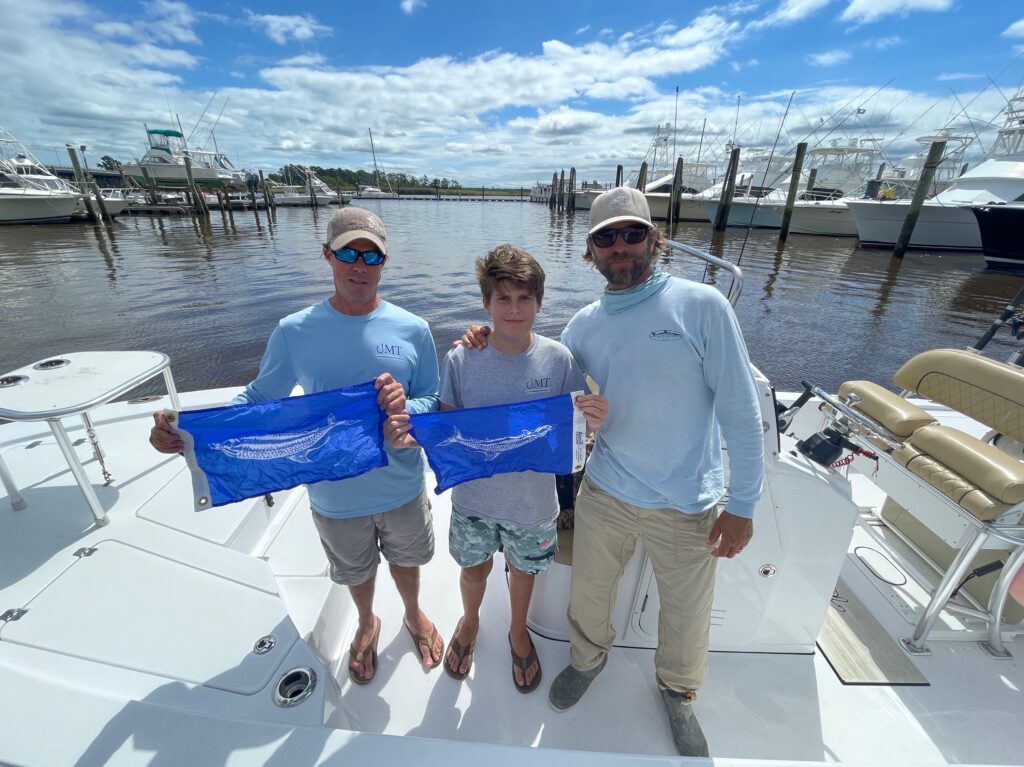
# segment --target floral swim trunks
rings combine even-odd
[[[471,567],[483,563],[502,547],[508,564],[520,571],[529,574],[536,574],[546,571],[557,550],[556,520],[525,527],[489,520],[453,508],[450,521],[449,546],[451,554],[460,567]]]

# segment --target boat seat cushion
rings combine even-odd
[[[905,445],[893,452],[893,456],[909,470],[923,479],[979,519],[987,521],[997,518],[1015,504],[1024,501],[1024,463],[1004,453],[995,447],[949,427],[934,424],[920,428],[912,434]]]
[[[844,400],[854,393],[861,400],[851,406],[885,428],[895,436],[905,439],[919,428],[934,423],[935,419],[925,411],[901,397],[879,385],[868,381],[848,381],[839,388],[839,396]]]
[[[895,373],[894,380],[899,386],[954,409],[1018,441],[1024,441],[1024,368],[990,359],[975,351],[948,349],[925,351],[911,358]]]

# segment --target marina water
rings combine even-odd
[[[209,219],[122,217],[111,226],[84,224],[4,227],[0,232],[1,373],[49,356],[77,350],[158,350],[169,354],[179,390],[245,385],[255,375],[268,336],[280,318],[330,295],[331,272],[319,254],[331,208],[290,208],[268,213],[236,211],[231,219],[215,210]],[[835,390],[841,381],[860,377],[890,386],[893,372],[910,356],[927,348],[971,346],[1022,285],[1022,277],[987,270],[981,254],[936,255],[910,252],[901,262],[885,251],[860,249],[855,239],[792,236],[781,251],[774,231],[732,229],[716,235],[709,224],[683,223],[675,238],[741,264],[745,287],[737,308],[752,360],[780,390],[794,390],[802,378]],[[389,257],[381,282],[380,295],[428,320],[441,356],[468,325],[486,321],[473,271],[473,260],[503,241],[521,245],[539,259],[547,273],[546,291],[536,330],[555,338],[575,311],[600,296],[604,280],[582,259],[589,214],[563,214],[529,202],[358,201],[382,216],[389,233]],[[681,255],[662,259],[661,267],[674,274],[713,282],[727,291],[731,275]],[[999,336],[987,353],[1001,359],[1009,353],[1008,337]]]

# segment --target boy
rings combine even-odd
[[[556,518],[559,510],[554,475],[534,472],[516,472],[468,482],[453,488],[449,545],[452,556],[462,568],[460,584],[464,610],[443,663],[448,674],[459,681],[465,679],[471,667],[479,622],[479,610],[493,563],[492,556],[502,546],[508,566],[511,609],[510,641],[513,682],[520,693],[533,691],[541,680],[541,668],[525,623],[535,575],[548,569],[557,547]],[[447,356],[442,366],[440,397],[442,409],[479,407],[555,396],[584,389],[584,378],[568,350],[560,343],[534,334],[531,329],[543,297],[545,273],[538,262],[523,249],[504,243],[475,263],[484,308],[494,323],[488,348],[480,352],[456,347]],[[575,402],[586,417],[589,432],[599,427],[606,414],[606,400],[598,395],[579,396]]]

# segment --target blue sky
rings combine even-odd
[[[0,71],[7,73],[0,94],[0,121],[46,162],[54,162],[65,142],[88,145],[90,159],[106,153],[124,161],[144,152],[143,124],[166,128],[174,111],[189,134],[212,96],[213,100],[193,142],[207,145],[215,118],[217,146],[244,167],[273,170],[286,163],[372,168],[366,128],[372,130],[385,169],[457,179],[467,185],[527,185],[573,164],[582,176],[607,179],[619,161],[631,169],[644,156],[658,125],[673,122],[678,88],[678,151],[692,160],[706,118],[703,152],[719,153],[734,131],[743,146],[771,145],[791,92],[797,91],[780,142],[786,148],[800,140],[877,138],[895,160],[915,150],[914,137],[948,124],[978,136],[973,154],[987,150],[1004,101],[1024,81],[1024,3],[1013,0],[740,0],[731,3],[563,2],[468,3],[437,0],[377,0],[373,2],[204,2],[184,0],[0,0]]]

